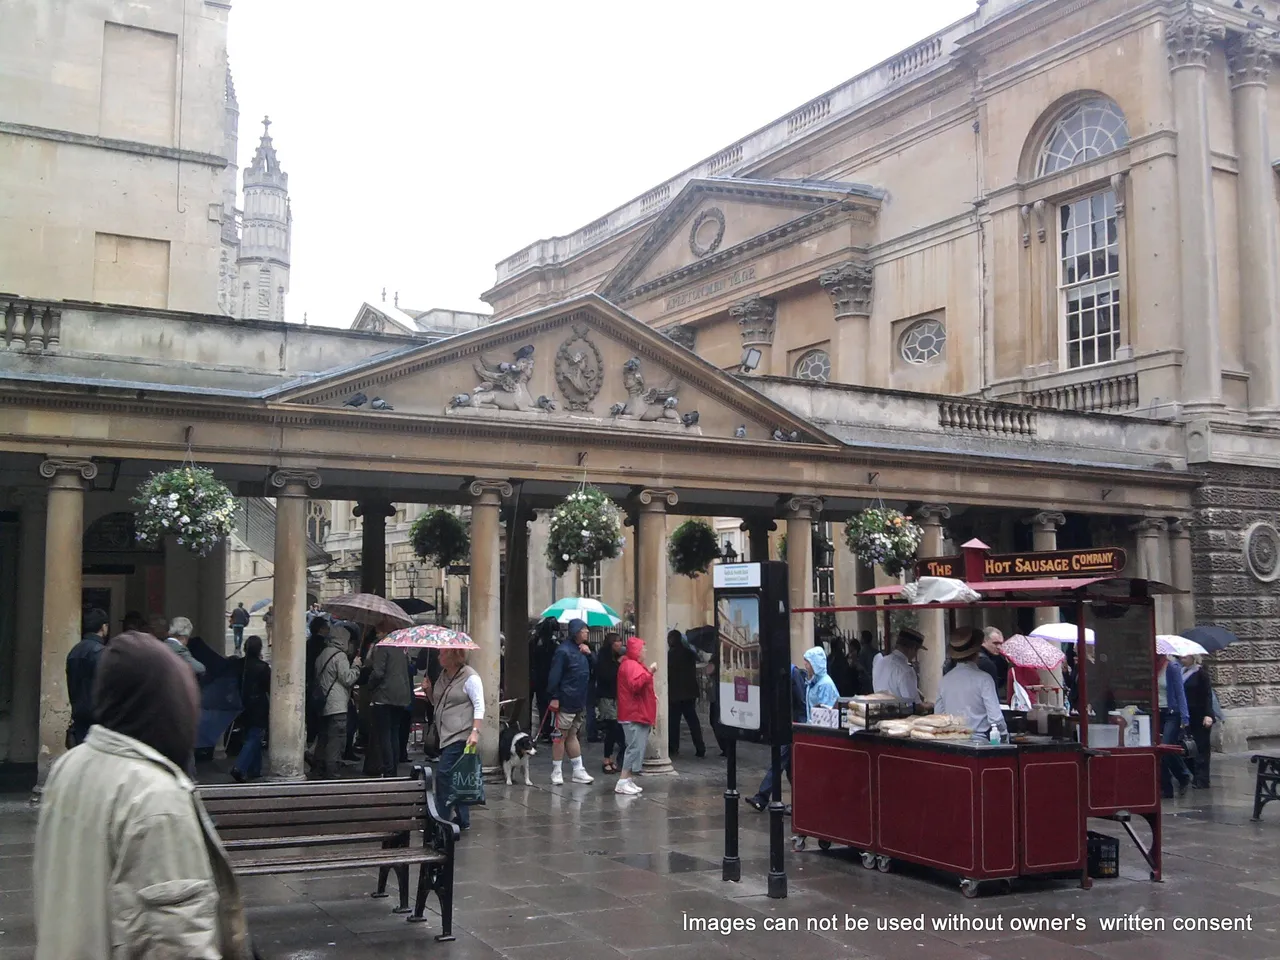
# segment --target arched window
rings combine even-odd
[[[803,354],[796,362],[793,369],[793,376],[798,379],[825,382],[830,379],[831,371],[831,363],[829,355],[824,350],[812,350]]]
[[[1043,176],[1103,157],[1124,147],[1129,141],[1129,134],[1123,113],[1111,100],[1099,97],[1080,102],[1068,109],[1054,125],[1046,141],[1038,162],[1036,176]]]

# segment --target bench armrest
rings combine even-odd
[[[429,844],[452,860],[454,844],[460,839],[460,829],[457,825],[441,816],[436,801],[433,768],[425,766],[414,767],[414,775],[423,783],[427,816],[424,826],[424,846]]]

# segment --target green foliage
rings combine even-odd
[[[440,569],[470,558],[470,541],[467,526],[453,511],[443,508],[433,508],[415,519],[410,530],[410,541],[416,555]]]
[[[915,522],[898,511],[884,508],[873,508],[862,511],[846,523],[846,541],[849,548],[864,562],[881,566],[889,576],[896,576],[915,562],[917,552],[923,537],[923,531]]]
[[[228,488],[216,478],[211,470],[192,466],[185,466],[153,474],[140,486],[132,502],[137,507],[135,526],[137,540],[158,545],[166,536],[175,536],[177,543],[200,556],[207,556],[214,547],[232,532],[237,501]]]
[[[609,497],[596,487],[588,486],[568,496],[553,512],[545,555],[550,569],[558,576],[563,576],[572,565],[589,565],[620,556],[624,543],[622,528],[622,513]]]
[[[672,568],[676,573],[692,578],[706,572],[711,563],[720,558],[720,549],[715,532],[709,524],[699,519],[692,519],[684,522],[671,534],[668,545],[668,556]]]

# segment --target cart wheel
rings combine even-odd
[[[980,889],[980,882],[967,878],[961,880],[960,885],[961,892],[965,898],[972,899],[978,896]]]
[[[820,850],[825,851],[829,851],[832,845],[830,840],[823,839],[818,841],[818,845]]]
[[[882,873],[890,873],[892,862],[890,857],[882,855],[876,856],[876,868]]]
[[[806,838],[801,836],[793,837],[793,849],[797,852],[801,852],[805,850],[806,846]]]
[[[1000,882],[1000,890],[1002,894],[1007,895],[1012,894],[1013,890],[1013,886],[1011,880],[1006,879],[1001,881]]]
[[[864,868],[868,870],[874,869],[876,865],[876,856],[872,853],[868,851],[861,852],[861,861]]]

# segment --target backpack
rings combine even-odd
[[[308,725],[313,725],[318,730],[324,719],[324,710],[329,695],[337,681],[337,675],[325,690],[321,690],[319,683],[319,678],[328,666],[341,651],[335,650],[316,672],[317,681],[308,692],[306,708],[306,721]]]

